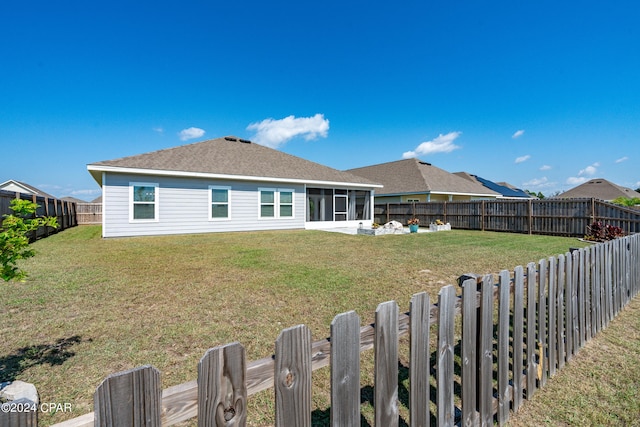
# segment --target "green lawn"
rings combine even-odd
[[[343,311],[356,310],[364,323],[372,321],[377,304],[394,299],[405,312],[412,294],[426,290],[434,301],[440,288],[464,273],[494,273],[585,245],[571,238],[455,230],[450,232],[381,236],[357,236],[317,231],[280,231],[108,239],[101,239],[99,226],[84,226],[70,229],[34,243],[37,255],[21,265],[30,275],[25,283],[2,283],[0,295],[1,330],[0,349],[0,381],[19,379],[36,384],[42,402],[72,403],[74,412],[40,416],[44,425],[91,412],[94,389],[107,374],[150,363],[162,372],[163,388],[195,379],[197,363],[208,348],[234,341],[244,343],[249,361],[271,354],[280,329],[302,323],[310,327],[314,341],[328,336],[332,318]],[[250,425],[270,424],[272,417],[272,393],[261,393],[249,399]],[[328,413],[327,374],[314,373],[314,405],[318,414]],[[362,381],[371,380],[365,372]]]

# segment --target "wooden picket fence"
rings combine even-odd
[[[640,290],[640,235],[633,235],[548,258],[497,274],[463,280],[461,296],[454,285],[445,286],[439,293],[437,304],[432,304],[426,292],[413,295],[409,313],[400,313],[395,301],[380,304],[375,314],[375,324],[362,326],[358,315],[352,311],[334,317],[329,338],[313,342],[308,327],[301,325],[282,330],[275,344],[275,355],[251,362],[246,361],[244,348],[239,342],[209,349],[198,364],[198,380],[161,390],[160,371],[149,365],[110,375],[97,387],[94,399],[94,412],[60,423],[55,427],[144,425],[149,426],[170,426],[197,416],[198,426],[243,426],[247,421],[247,398],[260,391],[274,388],[276,426],[310,426],[312,419],[312,371],[331,365],[331,396],[330,425],[335,426],[360,426],[361,419],[360,353],[373,348],[375,358],[374,417],[376,426],[393,427],[399,425],[399,338],[408,334],[410,339],[408,426],[492,425],[495,421],[501,425],[576,354],[584,344],[600,332]],[[437,332],[435,336],[429,336],[432,325]],[[433,414],[429,407],[433,403],[437,409]]]

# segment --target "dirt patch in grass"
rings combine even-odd
[[[372,322],[377,304],[394,299],[407,312],[411,295],[426,290],[434,302],[441,287],[466,272],[493,273],[561,253],[583,244],[570,238],[466,231],[389,236],[356,236],[315,231],[289,231],[101,239],[99,226],[76,227],[34,243],[38,255],[21,265],[31,275],[25,283],[2,284],[0,295],[0,380],[19,379],[36,384],[42,402],[72,403],[72,413],[41,414],[40,421],[46,425],[91,412],[94,389],[108,374],[150,363],[161,371],[163,388],[195,379],[198,361],[208,348],[234,341],[242,342],[251,361],[272,354],[276,337],[283,328],[304,323],[311,329],[314,341],[328,336],[331,320],[339,313],[355,309],[364,324]],[[269,425],[273,418],[272,391],[249,398],[250,425]],[[314,373],[314,413],[320,419],[328,410],[328,369]],[[372,364],[372,355],[363,355],[363,390],[372,385],[372,373],[365,368]],[[363,413],[366,419],[372,413],[365,403]]]

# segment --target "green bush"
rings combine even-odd
[[[28,200],[18,199],[12,199],[10,209],[15,213],[4,215],[0,232],[0,277],[7,282],[11,280],[24,281],[27,276],[26,272],[18,268],[17,263],[19,260],[29,258],[35,256],[35,251],[29,247],[29,233],[35,231],[40,227],[46,226],[56,228],[58,226],[56,217],[39,217],[35,216],[38,205]]]

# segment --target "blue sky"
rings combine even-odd
[[[10,179],[21,180],[59,197],[72,196],[91,201],[101,191],[86,169],[87,164],[229,135],[246,138],[337,169],[349,169],[415,156],[450,172],[463,171],[549,195],[593,178],[603,178],[634,189],[640,187],[640,4],[632,1],[450,1],[446,2],[408,1],[397,3],[370,1],[206,1],[156,2],[19,1],[11,0],[0,3],[0,182]]]

